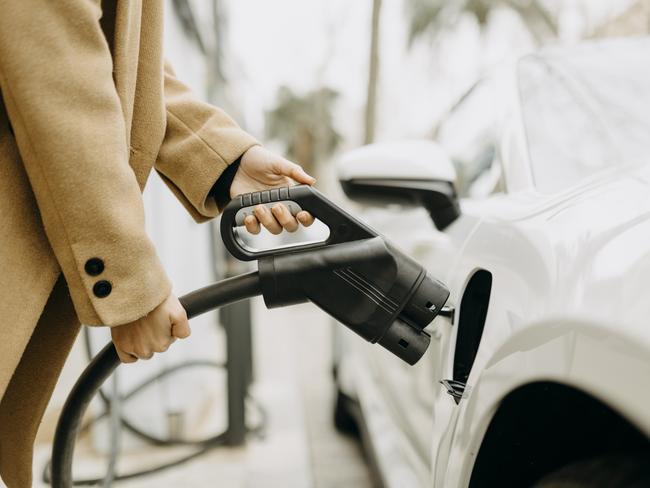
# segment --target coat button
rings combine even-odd
[[[104,261],[99,258],[93,257],[88,260],[85,264],[84,268],[87,274],[91,276],[96,276],[100,274],[104,271]]]
[[[110,294],[112,290],[112,286],[110,282],[105,280],[101,280],[96,282],[93,288],[94,295],[100,298],[104,298]]]

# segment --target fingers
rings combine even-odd
[[[153,352],[149,351],[145,352],[143,352],[137,353],[137,358],[141,360],[148,360],[152,358],[154,354]]]
[[[139,360],[148,360],[152,358],[155,353],[159,353],[166,352],[171,344],[175,341],[175,338],[169,337],[171,338],[148,343],[141,343],[136,346],[122,348],[115,347],[121,362],[126,363],[133,363]]]
[[[230,189],[231,197],[245,192],[257,191],[291,185],[295,183],[301,184],[312,185],[316,182],[315,178],[306,173],[301,166],[280,156],[274,154],[262,147],[256,145],[247,150],[242,157],[239,169],[236,173]],[[307,212],[303,212],[300,217],[293,216],[284,205],[277,205],[272,208],[266,208],[260,205],[253,210],[253,215],[244,218],[244,225],[250,234],[259,234],[262,226],[271,233],[276,235],[281,233],[283,229],[289,232],[295,232],[301,224],[307,226],[312,225],[314,221],[313,217]]]
[[[282,233],[282,226],[278,222],[270,210],[266,206],[259,205],[253,209],[253,212],[258,221],[270,232],[276,235]]]
[[[313,224],[315,220],[313,216],[308,212],[304,211],[300,211],[296,216],[296,218],[303,226],[307,227]]]
[[[246,228],[248,232],[255,235],[259,234],[259,233],[261,229],[259,223],[259,222],[255,216],[251,215],[249,215],[244,219],[244,223]]]
[[[118,357],[122,363],[132,363],[137,362],[138,358],[131,354],[127,353],[116,347],[116,351],[118,355]]]
[[[186,316],[179,320],[175,320],[172,324],[172,338],[184,339],[190,336],[191,332],[189,322]]]
[[[152,341],[147,343],[143,342],[136,346],[116,347],[116,350],[119,358],[122,363],[133,363],[139,360],[148,360],[152,358],[155,353],[162,353],[167,351],[171,345],[176,341],[176,337],[171,337],[171,336],[162,340]],[[189,323],[185,326],[181,325],[183,329],[179,334],[179,336],[183,335],[183,338],[190,336],[189,327]]]
[[[298,229],[300,224],[307,227],[313,224],[315,219],[309,212],[303,211],[299,212],[295,217],[284,204],[277,204],[270,209],[262,205],[258,206],[253,209],[253,215],[247,216],[244,220],[245,228],[252,234],[259,234],[261,229],[260,224],[273,234],[277,235],[281,233],[283,229],[289,232],[294,232]]]
[[[121,361],[127,363],[132,363],[138,360],[147,360],[151,359],[157,351],[154,349],[160,349],[157,347],[152,347],[154,346],[142,343],[134,347],[122,349],[122,354],[120,354],[120,349],[118,349],[118,355]],[[126,359],[125,361],[123,357]]]
[[[271,210],[273,215],[277,221],[283,228],[289,232],[295,232],[299,226],[298,222],[285,205],[279,204],[273,206]]]
[[[155,353],[162,353],[166,352],[169,348],[177,339],[173,337],[168,340],[163,341],[158,343],[157,344],[154,348]]]

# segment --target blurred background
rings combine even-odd
[[[646,35],[650,27],[650,0],[358,0],[354,2],[343,0],[168,0],[166,23],[166,53],[180,78],[194,88],[196,95],[225,109],[247,130],[273,149],[302,164],[318,180],[317,187],[335,199],[342,198],[336,180],[336,159],[345,151],[371,142],[416,138],[437,139],[449,153],[457,167],[461,193],[467,193],[481,170],[497,155],[488,135],[493,126],[492,98],[482,93],[483,80],[505,63],[542,45],[575,43],[583,39]],[[107,398],[118,391],[122,397],[121,413],[131,428],[120,429],[121,453],[117,473],[147,470],[190,456],[189,462],[145,476],[115,482],[116,486],[135,487],[166,486],[281,487],[373,486],[372,476],[357,440],[334,431],[330,321],[310,305],[269,312],[256,301],[193,320],[193,336],[152,361],[121,368],[113,385],[105,385]],[[226,259],[214,224],[196,225],[154,174],[146,191],[147,227],[179,295],[246,268]],[[94,329],[79,338],[48,409],[38,438],[35,481],[41,487],[57,416],[72,385],[89,359],[109,338],[107,331]],[[79,477],[103,477],[114,440],[110,421],[104,417],[85,430],[76,454],[75,469]],[[106,406],[99,398],[90,410],[99,416]],[[213,443],[188,442],[217,437]],[[167,440],[186,439],[184,445]]]

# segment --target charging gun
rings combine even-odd
[[[183,296],[180,300],[189,318],[234,302],[262,294],[267,307],[271,308],[311,301],[324,311],[368,341],[379,344],[408,363],[415,364],[422,356],[430,344],[430,337],[424,329],[441,310],[449,295],[447,288],[441,283],[429,276],[419,264],[398,250],[379,234],[334,204],[310,186],[294,186],[241,195],[232,200],[224,210],[221,221],[221,233],[225,246],[234,257],[247,261],[258,260],[258,270],[223,280]],[[76,438],[81,426],[81,420],[94,395],[120,363],[113,344],[109,343],[94,358],[76,382],[62,410],[54,437],[51,466],[51,480],[53,488],[72,488],[72,462]],[[285,203],[293,214],[305,209],[329,227],[329,236],[325,241],[258,251],[247,246],[241,236],[240,230],[246,216],[257,205],[272,206],[279,202]]]
[[[398,250],[379,234],[337,206],[312,187],[303,185],[276,189],[237,196],[224,210],[221,222],[221,236],[228,251],[236,258],[247,261],[257,260],[262,294],[267,308],[273,308],[310,301],[369,342],[378,343],[408,363],[413,364],[423,355],[429,345],[430,337],[423,329],[436,317],[448,298],[449,292],[443,284],[429,276],[419,264]],[[252,250],[244,243],[238,230],[247,214],[257,205],[271,206],[283,202],[293,214],[305,209],[329,228],[329,237],[323,242],[259,251]]]

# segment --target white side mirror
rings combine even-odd
[[[366,145],[348,152],[340,159],[338,170],[339,180],[344,181],[363,178],[385,178],[407,180],[433,181],[455,183],[456,179],[455,168],[445,151],[435,142],[426,140],[389,142]]]
[[[442,230],[455,220],[460,214],[455,188],[456,174],[453,165],[446,153],[434,141],[418,140],[372,144],[350,151],[340,159],[338,169],[339,182],[347,196],[352,199],[377,204],[396,203],[422,205],[428,210],[437,228]]]

